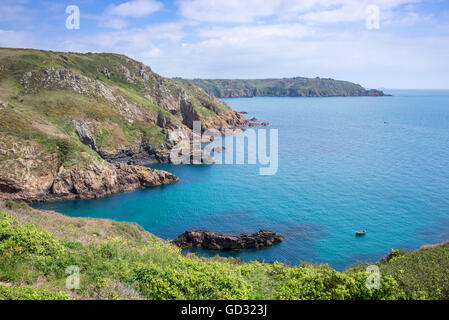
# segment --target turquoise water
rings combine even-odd
[[[273,229],[286,237],[283,243],[266,249],[226,253],[247,260],[282,261],[294,265],[304,261],[327,263],[340,270],[359,261],[374,261],[393,248],[415,249],[424,244],[449,240],[449,91],[390,91],[392,97],[283,98],[270,97],[226,99],[235,110],[249,112],[247,116],[270,122],[279,131],[279,170],[275,176],[260,176],[258,165],[232,165],[188,166],[159,165],[155,166],[175,173],[182,180],[176,184],[124,193],[93,200],[77,200],[38,204],[34,207],[55,210],[71,216],[107,218],[138,223],[147,230],[165,239],[172,239],[187,229],[202,228],[228,233],[254,232],[262,228]],[[363,229],[368,231],[366,236],[357,238],[353,232]],[[201,250],[201,255],[216,255]]]

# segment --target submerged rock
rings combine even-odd
[[[188,230],[176,238],[173,243],[180,247],[185,249],[199,247],[210,250],[239,250],[251,248],[261,248],[282,242],[284,237],[271,230],[261,230],[258,232],[251,234],[242,234],[238,236],[215,233],[205,230]]]
[[[227,149],[223,146],[217,146],[213,148],[213,152],[220,153],[225,151]]]
[[[271,125],[267,122],[263,122],[259,123],[249,123],[248,126],[251,127],[263,126],[267,126]]]

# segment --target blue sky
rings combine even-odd
[[[368,88],[402,88],[449,89],[449,2],[441,0],[191,0],[165,1],[161,0],[99,1],[86,0],[52,1],[0,0],[0,46],[46,49],[59,51],[123,53],[148,65],[163,76],[214,78],[257,78],[302,76],[311,77],[320,76],[357,82]],[[77,5],[80,10],[80,30],[67,30],[65,21],[68,16],[65,11],[68,5]],[[379,8],[379,29],[369,29],[366,25],[368,6]]]

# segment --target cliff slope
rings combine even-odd
[[[409,252],[393,250],[376,264],[380,269],[380,285],[378,289],[368,289],[364,282],[373,274],[366,272],[367,265],[360,265],[340,273],[327,265],[315,265],[303,263],[299,266],[291,267],[278,263],[244,262],[238,259],[216,257],[211,259],[199,258],[193,254],[182,254],[179,248],[145,231],[136,224],[99,219],[68,217],[52,211],[34,210],[25,205],[7,201],[0,204],[0,299],[128,299],[305,299],[310,300],[333,299],[449,299],[449,271],[448,264],[449,250],[447,246],[433,247],[426,250]],[[66,289],[66,268],[71,265],[78,266],[80,275],[79,290]]]
[[[215,128],[223,132],[226,128],[240,128],[248,122],[241,115],[233,111],[231,107],[194,86],[186,86],[160,76],[143,64],[119,54],[85,54],[32,50],[0,48],[0,200],[7,199],[34,201],[82,197],[95,197],[141,187],[158,185],[177,181],[177,177],[166,172],[137,166],[169,161],[169,152],[176,142],[171,138],[174,131],[180,129],[190,130],[194,120],[202,120],[202,129]]]
[[[200,87],[208,93],[220,98],[239,97],[269,96],[316,97],[341,96],[384,96],[383,92],[375,89],[367,90],[357,84],[345,81],[323,78],[313,78],[295,77],[293,78],[271,79],[253,79],[249,80],[237,79],[191,79],[173,78],[179,83],[186,85],[191,85]]]

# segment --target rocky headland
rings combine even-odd
[[[157,163],[168,163],[171,149],[185,136],[192,136],[193,121],[201,121],[202,131],[213,128],[222,133],[227,129],[238,129],[247,125],[248,121],[224,102],[206,93],[199,87],[183,85],[154,73],[148,66],[120,54],[86,54],[18,49],[0,48],[0,200],[19,200],[31,202],[75,198],[91,198],[138,188],[173,183],[179,178],[165,171],[150,169],[142,166]]]
[[[315,78],[296,77],[292,78],[266,79],[189,79],[175,78],[173,79],[182,84],[196,86],[200,87],[208,93],[219,98],[249,97],[264,96],[293,97],[323,97],[346,96],[382,96],[386,95],[382,91],[374,89],[366,89],[359,85],[351,82],[326,78]]]
[[[209,250],[240,250],[254,248],[261,248],[282,242],[284,237],[271,230],[261,230],[258,232],[251,234],[242,234],[238,236],[215,233],[205,230],[188,230],[176,238],[173,243],[180,247],[185,249],[192,248],[203,248]]]

